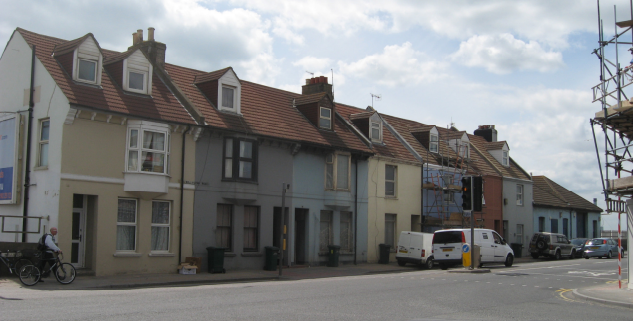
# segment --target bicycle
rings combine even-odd
[[[58,282],[62,284],[69,284],[73,282],[76,276],[76,269],[71,263],[62,263],[63,256],[61,253],[53,256],[55,263],[49,268],[44,270],[40,274],[40,270],[34,265],[23,266],[19,272],[19,276],[22,283],[29,286],[37,283],[45,272],[54,273],[55,276]]]
[[[11,251],[4,252],[0,251],[0,261],[6,265],[8,269],[10,274],[17,273],[23,266],[27,265],[31,265],[33,264],[31,260],[24,258],[22,251],[10,252]]]

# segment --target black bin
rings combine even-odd
[[[224,264],[224,258],[225,248],[215,247],[207,247],[208,255],[208,273],[224,273],[226,272],[223,266]]]
[[[514,257],[517,258],[521,258],[522,256],[522,247],[523,245],[519,243],[511,243],[510,246],[514,253]]]
[[[328,261],[327,266],[330,267],[338,267],[339,263],[339,256],[340,248],[342,248],[338,245],[328,245]]]
[[[391,246],[388,244],[379,244],[379,264],[388,264],[389,262],[389,258],[390,250]]]
[[[274,271],[277,270],[279,247],[267,246],[265,248],[265,265],[264,270],[270,271]]]

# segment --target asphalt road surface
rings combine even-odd
[[[451,273],[437,269],[429,270],[418,270],[412,267],[411,272],[295,281],[280,281],[180,287],[169,287],[123,290],[65,290],[45,291],[34,288],[23,288],[13,282],[0,285],[0,320],[202,320],[462,320],[632,320],[633,310],[580,301],[573,297],[571,290],[617,281],[617,259],[577,259],[518,264],[510,268],[502,266],[490,266],[491,273],[477,274]],[[628,270],[623,266],[624,279]]]

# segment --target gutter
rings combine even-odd
[[[358,249],[357,245],[358,223],[357,224],[358,216],[358,157],[355,157],[354,161],[355,163],[355,189],[354,212],[354,216],[355,214],[354,223],[354,258],[353,262],[355,266],[357,263],[357,257]]]
[[[178,258],[179,258],[178,265],[182,260],[182,239],[183,225],[184,189],[184,176],[185,156],[185,152],[186,134],[191,128],[191,126],[187,126],[187,128],[183,131],[182,135],[181,166],[181,173],[180,196],[180,219],[179,224],[180,222],[179,231],[179,251]]]
[[[30,165],[31,153],[32,126],[33,120],[34,98],[33,99],[34,89],[34,74],[36,54],[36,46],[32,44],[32,60],[31,67],[30,90],[29,98],[28,121],[28,125],[25,167],[24,196],[23,216],[22,233],[22,241],[23,243],[27,242],[28,220],[27,218],[28,214],[30,180],[30,173],[31,169]]]

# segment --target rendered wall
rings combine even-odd
[[[567,219],[571,224],[568,224],[569,231],[567,235],[571,240],[578,237],[577,210],[540,207],[535,206],[534,209],[533,228],[535,233],[539,231],[539,218],[544,217],[545,226],[544,227],[544,232],[551,232],[564,234],[563,225],[563,219]],[[600,237],[601,233],[600,229],[601,217],[600,213],[596,212],[580,212],[583,213],[587,213],[587,220],[586,224],[588,236],[590,239],[596,233],[596,237]],[[558,231],[552,231],[552,220],[558,220]],[[594,231],[592,221],[597,221],[598,229]]]
[[[415,165],[399,162],[393,160],[374,157],[369,159],[368,200],[368,237],[367,241],[368,253],[368,262],[374,263],[378,261],[379,257],[379,244],[385,243],[385,214],[397,214],[396,219],[395,246],[401,231],[411,231],[411,215],[421,215],[421,206],[420,197],[421,183],[420,178],[422,169],[421,165]],[[385,165],[397,166],[396,193],[396,197],[385,197]],[[395,248],[391,248],[390,261],[395,261]]]
[[[533,186],[531,181],[509,178],[503,178],[503,196],[504,200],[503,211],[503,220],[508,220],[508,235],[511,243],[523,243],[523,256],[527,255],[529,242],[534,231],[533,226]],[[517,185],[523,185],[523,205],[517,205]],[[520,242],[517,238],[517,224],[523,224],[523,236]]]

